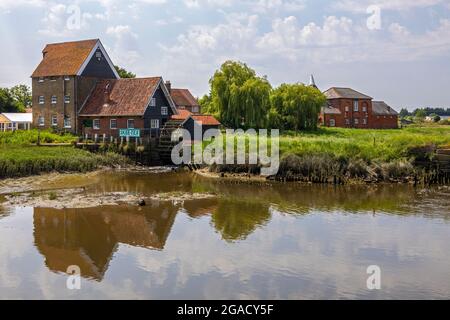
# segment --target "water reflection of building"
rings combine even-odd
[[[57,210],[53,209],[34,209],[34,230],[35,244],[39,251],[45,258],[45,262],[48,268],[55,272],[66,272],[68,266],[77,265],[81,268],[82,276],[101,281],[117,248],[119,243],[159,250],[163,249],[175,219],[178,208],[168,203],[146,207],[139,211],[134,207],[107,207],[101,208]]]

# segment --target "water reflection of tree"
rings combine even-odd
[[[221,200],[218,205],[217,210],[212,213],[212,223],[217,231],[221,234],[224,240],[231,241],[244,240],[258,228],[268,223],[271,218],[269,207],[264,203],[229,200]]]
[[[78,265],[84,277],[101,281],[108,267],[111,259],[119,243],[159,250],[163,249],[173,224],[178,208],[169,203],[156,203],[139,211],[134,207],[109,207],[85,209],[68,209],[64,210],[48,209],[34,209],[34,230],[35,244],[39,251],[45,258],[45,263],[50,270],[57,272],[66,272],[68,265]]]

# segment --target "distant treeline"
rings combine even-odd
[[[450,108],[432,108],[428,107],[426,108],[418,108],[411,112],[404,108],[400,111],[400,116],[402,117],[411,116],[415,116],[424,117],[436,115],[439,116],[450,116]]]

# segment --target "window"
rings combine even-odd
[[[40,126],[44,126],[45,124],[45,120],[43,116],[39,116],[38,121],[38,125]]]
[[[151,107],[155,107],[156,105],[156,98],[152,98],[150,104]]]
[[[43,83],[44,81],[44,77],[39,77],[38,81],[39,83]]]
[[[71,128],[71,118],[68,116],[67,115],[64,119],[64,128]]]
[[[56,77],[52,77],[51,76],[50,81],[55,82],[56,81]]]
[[[359,124],[359,119],[357,118],[354,119],[354,124],[357,125]]]
[[[330,119],[329,124],[330,122],[330,127],[335,127],[335,119]]]
[[[93,129],[98,130],[100,129],[100,120],[98,119],[94,119],[93,122]]]
[[[57,126],[58,124],[57,120],[57,116],[55,115],[53,115],[52,118],[52,126]]]
[[[70,102],[70,95],[65,95],[64,100],[65,104],[69,104]]]
[[[362,110],[363,112],[367,112],[367,105],[365,104],[363,104]]]
[[[110,129],[117,129],[117,120],[115,119],[111,119],[110,122]]]
[[[64,76],[64,81],[70,81],[70,77],[68,76]]]
[[[363,125],[367,125],[367,118],[364,118],[363,121]]]
[[[44,96],[39,96],[39,104],[44,104],[45,103],[45,99]]]
[[[159,129],[159,119],[152,119],[151,122],[151,128],[154,129]]]
[[[100,61],[102,57],[102,53],[99,51],[96,52],[96,57],[98,61]]]
[[[345,106],[345,112],[349,112],[349,106]]]
[[[197,106],[193,106],[192,108],[192,112],[195,113],[199,113],[199,107]]]
[[[56,104],[57,102],[57,96],[55,95],[54,94],[51,98],[51,104]]]
[[[359,110],[358,100],[355,100],[353,104],[353,106],[354,112],[358,112]]]
[[[345,119],[345,123],[346,125],[350,125],[350,119]]]
[[[161,107],[161,115],[168,115],[168,107]]]
[[[127,122],[127,128],[130,129],[134,129],[135,127],[134,119],[128,119]]]

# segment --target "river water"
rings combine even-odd
[[[136,173],[105,173],[86,182],[86,192],[99,194],[112,191],[138,192],[148,196],[163,192],[214,192],[218,198],[186,201],[154,201],[141,208],[133,206],[115,206],[84,209],[0,208],[0,299],[285,299],[450,299],[450,189],[445,187],[426,190],[403,185],[373,186],[331,186],[257,183],[241,184],[205,178],[183,173],[148,174]],[[367,289],[367,268],[374,265],[381,269],[381,290]],[[76,265],[81,269],[80,290],[68,290],[66,268]],[[62,185],[70,185],[70,177]]]

